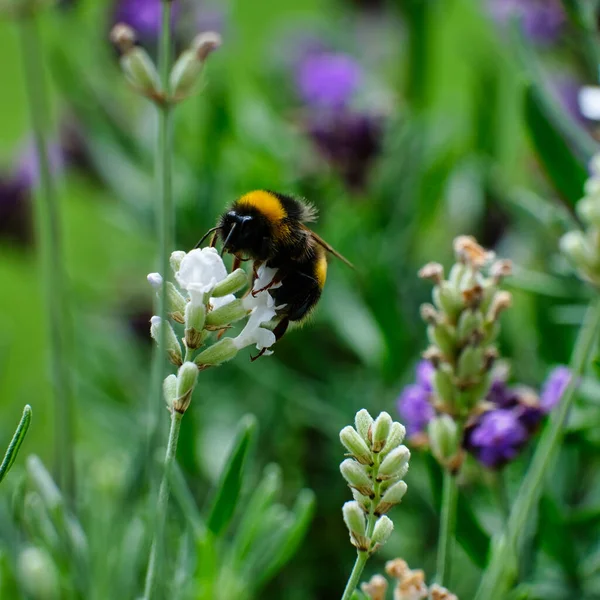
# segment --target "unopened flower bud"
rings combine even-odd
[[[381,451],[385,445],[389,434],[392,423],[392,417],[384,410],[375,420],[372,427],[372,448],[373,452],[377,453]]]
[[[353,545],[355,545],[359,550],[364,551],[368,550],[369,546],[369,542],[366,536],[366,521],[364,512],[357,502],[353,501],[349,501],[344,504],[342,509],[344,521],[349,531]]]
[[[456,287],[455,287],[445,281],[433,289],[433,300],[436,307],[447,315],[451,322],[455,320],[463,306],[462,298]]]
[[[145,50],[139,46],[135,46],[122,55],[120,60],[121,66],[126,77],[133,87],[137,89],[146,95],[152,97],[158,94],[160,90],[160,83],[159,76],[153,61]]]
[[[404,560],[398,558],[393,560],[386,562],[385,566],[385,570],[388,575],[396,579],[401,580],[405,578],[410,572],[408,565]]]
[[[504,290],[500,290],[494,296],[490,308],[486,316],[486,320],[490,322],[494,322],[498,320],[500,313],[512,305],[512,294]]]
[[[200,353],[193,361],[200,367],[219,365],[232,359],[237,355],[238,349],[232,338],[227,337],[219,341]]]
[[[390,452],[383,460],[379,468],[377,478],[381,481],[398,477],[401,478],[407,473],[410,456],[410,452],[406,446],[401,445]]]
[[[434,584],[429,588],[430,600],[458,600],[458,597],[445,588],[438,585],[439,584]]]
[[[165,329],[164,335],[165,339],[165,350],[170,361],[179,367],[182,363],[182,356],[181,347],[173,329],[170,323],[168,322],[163,323],[158,315],[151,318],[151,335],[160,347],[163,340],[162,339],[161,329]]]
[[[490,270],[490,275],[493,279],[495,284],[497,285],[506,277],[512,275],[512,261],[508,259],[501,259],[496,261],[491,265]]]
[[[227,276],[227,277],[216,285],[211,292],[211,297],[221,297],[235,293],[244,287],[248,282],[248,276],[244,270],[240,268],[238,268]]]
[[[373,419],[369,413],[366,409],[362,409],[355,415],[355,426],[357,431],[364,441],[368,444],[370,444],[369,431],[373,423]]]
[[[438,397],[442,404],[448,406],[452,406],[455,394],[455,388],[452,371],[450,367],[444,364],[439,367],[435,372],[433,378],[433,387],[437,397]]]
[[[56,566],[48,552],[41,548],[30,546],[22,551],[19,555],[17,565],[20,582],[27,596],[37,600],[57,600],[61,597],[59,581],[59,575]]]
[[[362,507],[365,512],[369,511],[372,502],[369,497],[362,494],[353,488],[351,489],[354,500]]]
[[[169,374],[165,379],[163,383],[163,392],[164,398],[168,408],[172,408],[174,402],[177,397],[177,389],[178,383],[176,374]]]
[[[172,318],[179,323],[183,323],[187,304],[185,299],[172,282],[167,282],[167,310]]]
[[[579,201],[576,206],[576,211],[578,215],[587,225],[600,226],[600,202],[598,197],[586,197]]]
[[[457,373],[458,378],[464,381],[468,381],[478,376],[483,371],[483,348],[476,346],[467,346],[462,352],[458,360]]]
[[[381,458],[382,457],[386,456],[389,452],[397,447],[401,444],[404,439],[406,433],[406,429],[401,423],[397,422],[393,422],[390,428],[386,443],[383,449],[380,454]]]
[[[467,309],[462,312],[457,323],[456,334],[457,340],[463,344],[480,339],[482,335],[483,317],[479,311]]]
[[[379,515],[387,513],[392,507],[401,502],[407,490],[407,484],[401,480],[395,483],[386,490],[381,500],[375,509],[375,513]]]
[[[196,384],[198,376],[198,369],[197,365],[191,362],[185,362],[179,369],[177,376],[177,396],[173,403],[173,410],[182,414],[187,410],[191,401],[192,394]]]
[[[117,23],[112,29],[110,33],[110,40],[117,48],[122,55],[134,48],[136,40],[136,35],[134,30],[126,24],[122,23]]]
[[[419,278],[433,281],[437,285],[441,284],[443,280],[444,274],[444,269],[442,265],[434,262],[430,262],[425,265],[419,270],[418,274]]]
[[[388,587],[388,582],[382,575],[376,574],[371,577],[368,583],[364,582],[361,585],[361,591],[371,600],[385,600]]]
[[[392,533],[394,528],[393,523],[387,516],[383,515],[376,522],[371,539],[372,543],[378,545],[382,545],[386,543],[390,537]]]
[[[235,322],[245,317],[249,312],[247,308],[245,307],[242,299],[236,299],[208,313],[206,317],[205,326],[210,329],[218,329]]]
[[[170,257],[170,265],[173,273],[177,273],[179,271],[181,263],[186,254],[184,251],[173,251]]]
[[[201,346],[204,336],[203,328],[204,328],[206,313],[206,307],[202,304],[197,304],[190,301],[185,308],[185,338],[186,346],[191,349],[196,349]]]
[[[471,236],[463,236],[455,237],[454,244],[454,249],[457,260],[466,264],[475,270],[479,270],[494,257],[494,253],[490,251],[486,251],[482,246],[478,244],[475,238]]]
[[[372,464],[372,458],[371,453],[365,442],[354,428],[350,426],[345,426],[340,433],[340,441],[346,448],[361,464],[368,465]]]
[[[346,480],[350,487],[355,489],[364,496],[371,497],[373,493],[373,483],[363,466],[353,459],[345,459],[340,465],[340,470],[342,475]]]
[[[209,32],[198,35],[190,48],[182,53],[173,66],[170,76],[170,85],[173,95],[176,99],[181,99],[191,94],[200,81],[203,70],[205,60],[209,54],[220,46],[221,40],[219,35],[213,32]]]
[[[162,287],[163,279],[160,273],[151,273],[147,275],[147,279],[149,283],[154,289],[158,290]]]
[[[455,456],[459,448],[459,443],[458,428],[456,423],[449,415],[438,415],[428,423],[428,434],[430,443],[431,453],[441,465],[447,464],[445,463]]]
[[[431,325],[427,329],[428,337],[431,343],[439,347],[439,348],[445,357],[449,358],[453,356],[455,349],[455,340],[451,326],[440,324],[435,326]]]
[[[433,305],[428,303],[425,303],[420,306],[420,313],[422,320],[431,325],[437,325],[440,320],[440,316]]]

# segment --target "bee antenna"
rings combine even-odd
[[[208,230],[205,234],[200,240],[194,247],[194,249],[195,249],[199,248],[206,238],[212,233],[218,230],[222,229],[222,227],[221,226],[217,226]]]
[[[222,249],[220,254],[221,256],[222,257],[226,249],[228,242],[230,239],[237,225],[237,223],[233,223],[232,227],[224,241]]]

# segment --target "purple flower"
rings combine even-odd
[[[543,411],[547,413],[551,411],[560,401],[569,382],[571,377],[571,372],[566,366],[560,366],[553,369],[543,385],[540,397],[540,404]]]
[[[343,179],[350,189],[362,189],[366,183],[371,165],[381,149],[381,140],[383,131],[382,122],[380,118],[367,114],[352,112],[347,108],[333,113],[326,114],[319,112],[309,115],[306,124],[307,132],[319,150]]]
[[[356,60],[347,54],[328,52],[307,53],[297,66],[296,77],[296,83],[298,92],[303,101],[310,106],[333,109],[338,109],[347,105],[356,91],[362,79],[362,71]]]
[[[417,366],[416,370],[417,382],[409,385],[404,388],[397,402],[397,409],[403,420],[409,436],[418,433],[423,432],[426,428],[429,422],[435,415],[435,411],[430,401],[432,392],[431,381],[434,369],[429,361],[421,361]]]
[[[118,0],[115,7],[113,21],[115,23],[123,22],[129,25],[143,38],[157,38],[160,32],[162,13],[162,0]],[[173,1],[172,16],[172,26],[177,14],[177,3]]]
[[[563,31],[566,21],[564,10],[559,0],[490,0],[490,11],[494,19],[503,24],[507,24],[514,18],[519,20],[525,34],[534,41],[542,44],[554,42]]]
[[[466,430],[464,445],[481,463],[490,468],[498,468],[515,458],[526,443],[529,437],[529,433],[519,419],[518,411],[513,409],[496,409],[484,413],[473,426]]]

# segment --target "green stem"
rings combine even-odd
[[[157,507],[157,517],[155,535],[152,545],[145,582],[144,600],[151,600],[156,590],[157,575],[161,567],[161,562],[163,553],[164,539],[164,532],[167,518],[170,490],[170,485],[171,473],[175,459],[181,423],[183,414],[172,410],[171,423],[168,444],[164,464],[164,471],[162,480],[160,486]]]
[[[73,505],[75,492],[75,473],[73,455],[73,406],[68,354],[68,310],[66,304],[64,263],[62,249],[59,201],[52,177],[48,148],[47,131],[49,127],[49,101],[46,85],[40,38],[35,15],[22,16],[19,21],[20,39],[26,89],[35,144],[40,183],[40,187],[36,202],[37,232],[39,239],[39,252],[44,284],[45,304],[48,311],[50,351],[54,404],[54,425],[55,457],[59,484],[68,501]]]
[[[504,523],[507,523],[510,512],[510,502],[506,487],[506,482],[503,469],[500,471],[493,474],[493,483],[492,485],[498,506],[501,512]]]
[[[600,301],[596,301],[590,305],[579,332],[570,366],[572,375],[554,417],[546,427],[536,450],[528,471],[511,510],[506,529],[503,535],[495,546],[489,563],[477,593],[476,600],[492,600],[505,597],[507,591],[513,585],[517,572],[519,556],[526,538],[528,523],[542,493],[545,479],[558,451],[567,419],[574,400],[577,384],[589,359],[596,336],[600,327]]]
[[[455,475],[448,470],[444,470],[442,508],[441,512],[440,529],[437,554],[437,569],[436,582],[443,586],[448,584],[450,579],[452,551],[453,551],[456,523],[456,515],[458,488]]]
[[[378,518],[375,512],[375,508],[379,503],[381,499],[381,483],[377,480],[380,463],[380,454],[375,454],[372,472],[374,495],[371,502],[367,521],[366,536],[369,541],[372,536],[376,522]],[[349,600],[352,596],[359,583],[363,571],[371,552],[358,550],[356,560],[352,571],[347,582],[342,598],[342,600]]]

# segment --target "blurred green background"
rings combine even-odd
[[[174,159],[178,249],[190,250],[228,204],[247,190],[265,188],[305,196],[320,209],[315,230],[357,266],[355,272],[332,260],[323,297],[311,323],[286,335],[271,356],[251,364],[247,356],[201,374],[191,408],[184,419],[178,461],[200,506],[217,478],[240,418],[249,412],[258,418],[259,432],[245,486],[251,491],[266,464],[279,463],[283,474],[283,502],[290,506],[301,487],[315,490],[315,517],[297,554],[261,594],[261,598],[332,598],[340,595],[355,557],[341,518],[341,505],[351,496],[337,470],[344,454],[337,435],[360,408],[397,415],[396,400],[427,341],[417,308],[428,299],[429,287],[415,277],[418,268],[431,259],[450,266],[453,237],[468,233],[518,266],[509,284],[515,305],[503,318],[501,353],[512,361],[512,380],[538,388],[552,364],[567,363],[588,293],[558,254],[558,239],[573,222],[572,207],[581,193],[586,161],[596,148],[593,123],[584,121],[573,102],[578,86],[595,82],[594,33],[566,18],[559,35],[542,43],[492,16],[486,3],[470,0],[364,2],[345,0],[241,1],[188,4],[195,18],[181,18],[176,30],[180,50],[204,23],[214,23],[224,38],[223,46],[209,61],[205,88],[178,107],[175,118]],[[143,447],[151,417],[149,320],[154,299],[145,277],[158,266],[153,214],[156,197],[152,160],[156,125],[153,107],[126,86],[108,38],[116,7],[101,1],[79,0],[43,12],[44,57],[52,90],[55,144],[70,147],[60,177],[64,242],[73,329],[70,368],[76,388],[76,458],[82,519],[100,560],[112,541],[99,523],[109,524],[116,540],[131,513],[114,509],[126,497],[137,511],[140,496],[149,491]],[[33,405],[33,423],[4,499],[2,535],[7,563],[29,539],[9,496],[22,490],[24,455],[34,452],[53,467],[53,426],[46,317],[33,236],[12,234],[7,211],[0,216],[0,411],[0,440],[8,441],[25,402]],[[529,598],[600,598],[600,487],[598,483],[600,386],[586,378],[546,503],[536,549],[522,568]],[[373,120],[371,138],[342,124],[331,155],[314,141],[315,112],[297,91],[297,64],[306,43],[353,57],[363,74],[351,101],[352,113]],[[440,473],[428,458],[416,450],[407,479],[409,493],[392,514],[396,527],[392,540],[369,565],[365,575],[382,570],[383,560],[399,556],[432,576],[436,544]],[[13,22],[0,21],[0,167],[0,198],[31,144],[18,35]],[[487,474],[471,463],[465,474],[458,528],[461,541],[452,589],[462,598],[472,598],[488,538],[501,525]],[[517,488],[529,455],[528,451],[506,470],[510,495]],[[28,597],[11,576],[6,598]],[[167,412],[161,409],[161,444],[166,440]],[[153,55],[156,46],[151,37],[142,40]]]

